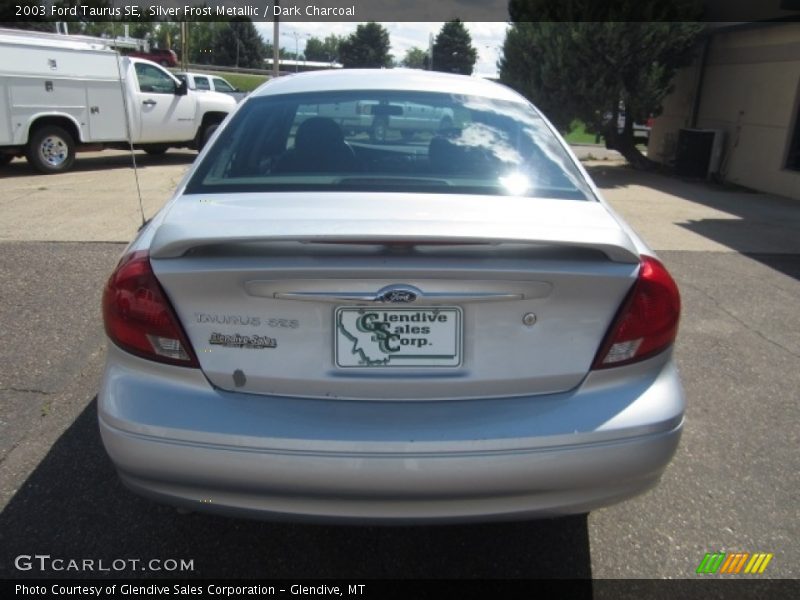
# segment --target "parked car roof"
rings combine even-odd
[[[272,79],[252,93],[254,97],[271,95],[317,91],[402,89],[410,91],[424,91],[445,93],[454,92],[465,95],[474,95],[516,102],[527,102],[521,95],[505,86],[482,78],[413,69],[357,69],[330,70],[302,73]]]

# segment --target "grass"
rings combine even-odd
[[[571,144],[597,144],[595,134],[586,132],[584,123],[579,120],[574,120],[570,125],[570,132],[564,136],[566,141]]]
[[[268,76],[262,75],[239,73],[216,71],[207,71],[211,74],[217,75],[227,80],[232,85],[242,91],[248,92],[252,91],[270,78]]]
[[[603,137],[598,141],[594,133],[590,133],[586,132],[584,123],[579,120],[574,120],[570,125],[570,132],[564,136],[565,140],[570,144],[589,144],[594,145],[599,144],[603,145]],[[646,144],[642,142],[637,142],[637,144],[646,147]]]

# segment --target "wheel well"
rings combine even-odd
[[[222,122],[227,116],[227,113],[221,112],[209,112],[204,114],[198,133],[199,135],[209,125]]]
[[[64,129],[73,137],[73,141],[78,145],[81,141],[80,132],[73,121],[65,117],[53,116],[38,117],[30,126],[28,138],[30,139],[35,132],[45,126],[57,126]]]

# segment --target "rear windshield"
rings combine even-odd
[[[187,187],[186,193],[219,193],[265,191],[370,191],[486,194],[575,199],[588,199],[592,197],[583,177],[537,113],[526,104],[453,94],[385,91],[348,91],[268,96],[249,100],[234,116],[196,170]]]

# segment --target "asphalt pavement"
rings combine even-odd
[[[642,496],[584,516],[506,524],[417,527],[354,527],[265,523],[178,512],[132,495],[121,486],[104,452],[97,432],[95,400],[105,346],[98,305],[103,282],[138,225],[135,182],[123,155],[108,153],[81,158],[78,172],[50,177],[33,176],[21,160],[7,167],[0,180],[0,265],[0,470],[0,578],[57,576],[63,573],[16,570],[13,559],[20,554],[45,553],[55,557],[113,560],[123,558],[192,560],[193,571],[179,575],[214,577],[466,578],[523,577],[691,578],[706,552],[769,552],[775,555],[763,577],[798,578],[800,561],[798,484],[800,421],[800,204],[776,197],[632,171],[612,160],[587,163],[607,198],[657,251],[680,285],[684,307],[676,354],[688,398],[686,429],[678,453],[659,486]],[[157,210],[192,159],[191,153],[169,153],[163,166],[150,159],[139,175],[147,212]],[[131,569],[117,575],[162,576],[166,573]]]

